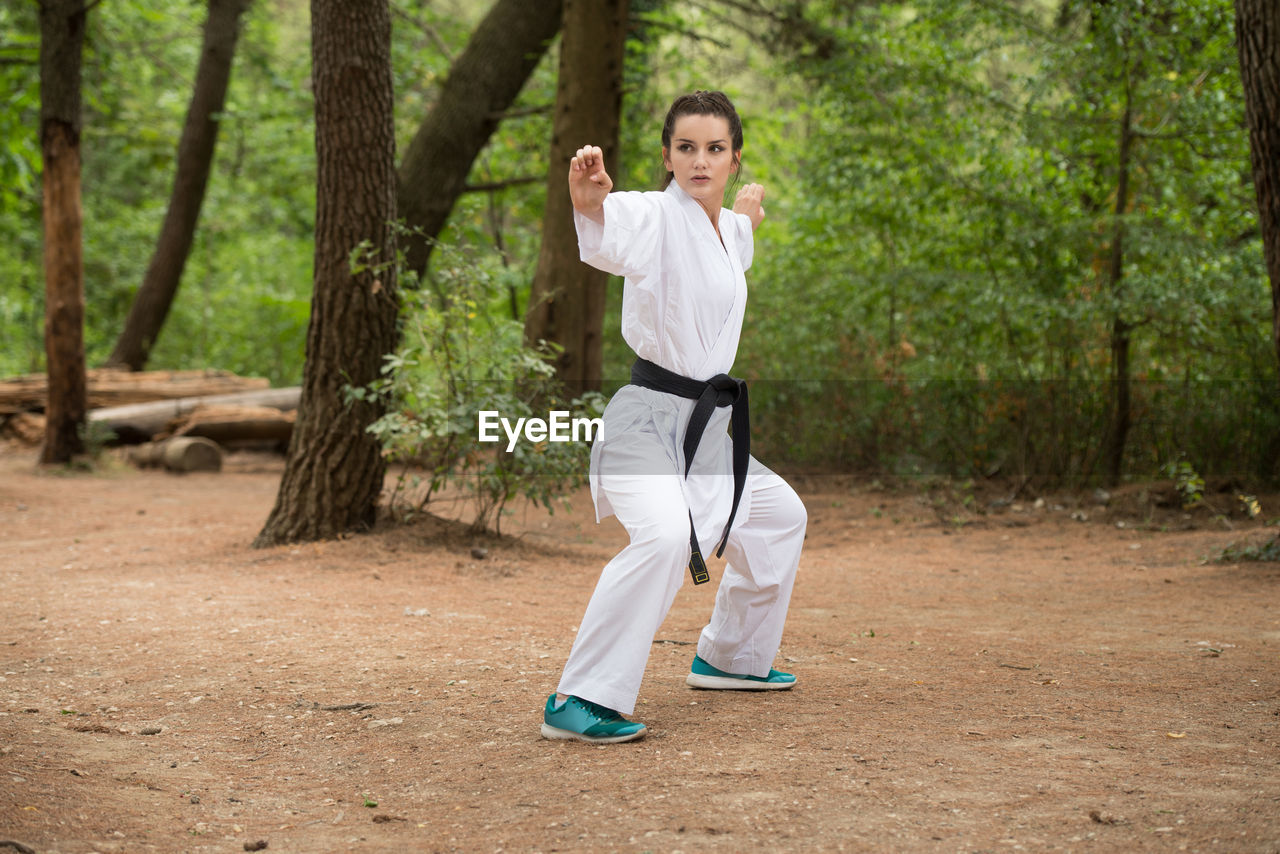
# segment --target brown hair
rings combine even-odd
[[[676,98],[671,105],[663,125],[661,136],[663,149],[669,149],[676,121],[680,117],[688,115],[705,115],[723,117],[728,123],[732,150],[735,162],[739,161],[740,153],[743,147],[743,133],[741,120],[733,104],[723,92],[700,90]],[[661,186],[667,187],[675,175],[668,170]]]

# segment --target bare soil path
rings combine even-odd
[[[1280,564],[1213,564],[1204,560],[1229,544],[1265,540],[1280,503],[1264,495],[1259,520],[1127,513],[1048,496],[973,515],[974,496],[886,492],[831,477],[802,484],[811,524],[779,665],[800,677],[795,691],[746,696],[692,691],[682,684],[699,630],[709,614],[715,586],[684,588],[655,642],[637,716],[651,727],[648,739],[605,748],[540,740],[540,705],[553,687],[599,569],[623,540],[615,521],[597,527],[583,495],[572,513],[521,512],[506,524],[516,538],[474,542],[443,523],[424,522],[334,542],[261,550],[248,547],[273,502],[280,468],[241,463],[220,474],[177,476],[118,467],[94,474],[38,473],[31,454],[6,453],[0,461],[0,833],[39,852],[270,852],[529,851],[1188,851],[1277,853],[1280,841]]]

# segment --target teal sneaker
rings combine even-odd
[[[592,743],[614,743],[635,740],[643,737],[648,730],[643,723],[626,720],[616,711],[575,696],[569,696],[565,702],[557,706],[555,702],[556,695],[552,693],[548,698],[544,712],[544,722],[541,727],[542,736],[549,739],[576,740]]]
[[[784,690],[792,688],[797,681],[794,675],[771,669],[767,677],[727,673],[714,667],[695,654],[690,672],[686,679],[686,684],[695,688],[721,690]]]

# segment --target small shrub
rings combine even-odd
[[[516,441],[510,451],[505,435],[496,444],[478,441],[478,418],[481,411],[495,411],[508,420],[545,418],[550,410],[567,410],[572,418],[597,418],[603,410],[603,398],[595,392],[567,401],[561,395],[551,362],[557,354],[552,346],[526,347],[521,324],[504,316],[499,307],[507,294],[492,275],[460,250],[439,245],[428,280],[421,286],[411,274],[403,276],[402,343],[398,351],[386,357],[381,378],[365,388],[348,388],[349,399],[380,399],[387,413],[368,428],[381,442],[386,457],[403,465],[391,501],[391,512],[402,519],[420,512],[447,487],[456,487],[475,510],[472,530],[500,529],[501,518],[510,499],[518,494],[549,510],[586,479],[590,446],[585,441]]]
[[[1231,544],[1224,548],[1213,560],[1217,563],[1280,562],[1280,536],[1276,536],[1267,542],[1259,544]]]
[[[1162,473],[1173,480],[1177,491],[1181,498],[1183,508],[1188,509],[1199,505],[1203,500],[1205,483],[1203,478],[1187,461],[1183,460],[1175,463],[1170,463],[1163,467]]]

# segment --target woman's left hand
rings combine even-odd
[[[754,231],[765,218],[765,211],[763,207],[764,187],[757,183],[751,183],[741,188],[737,193],[733,207],[733,212],[747,215],[751,222]]]

